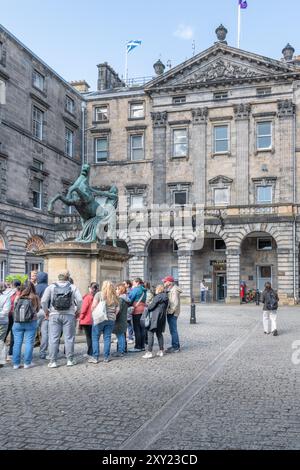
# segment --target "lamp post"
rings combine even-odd
[[[193,296],[191,299],[191,311],[190,320],[190,324],[196,324],[196,307]]]

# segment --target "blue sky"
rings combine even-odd
[[[125,45],[128,40],[141,39],[144,43],[129,54],[129,77],[153,76],[153,64],[159,57],[164,63],[171,61],[172,67],[192,56],[192,44],[194,40],[196,53],[212,45],[215,40],[215,28],[222,22],[228,29],[228,43],[236,47],[237,35],[237,0],[152,0],[148,1],[136,0],[25,0],[0,0],[0,23],[10,31],[67,80],[86,79],[94,90],[96,86],[97,74],[96,64],[107,61],[120,75],[124,75]],[[300,54],[300,35],[299,31],[300,9],[300,2],[295,0],[248,0],[248,8],[242,11],[242,27],[241,48],[274,58],[280,58],[282,49],[288,41],[295,47],[296,54]]]

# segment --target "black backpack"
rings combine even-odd
[[[267,310],[277,310],[278,306],[277,296],[273,290],[272,290],[267,293],[267,299],[266,306]]]
[[[57,311],[65,311],[70,309],[72,305],[72,290],[71,285],[69,282],[64,286],[60,286],[56,283],[55,282],[54,287],[52,303],[52,307]]]
[[[35,316],[35,312],[32,303],[31,299],[27,298],[21,298],[17,300],[17,301],[14,308],[14,322],[23,323],[31,322]]]

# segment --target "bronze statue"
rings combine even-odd
[[[108,191],[102,191],[92,188],[89,183],[90,166],[87,163],[82,166],[81,174],[69,189],[66,196],[58,194],[49,202],[48,211],[53,212],[55,202],[59,200],[68,206],[74,206],[78,212],[81,218],[82,230],[79,237],[75,240],[84,243],[96,242],[98,238],[101,241],[102,245],[106,245],[106,237],[109,236],[113,241],[113,246],[117,247],[116,240],[116,209],[118,202],[118,190],[115,185]],[[97,201],[94,196],[98,196],[107,197],[104,206],[100,205]]]

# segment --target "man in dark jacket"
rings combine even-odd
[[[42,308],[41,308],[38,314],[38,327],[40,330],[41,337],[40,344],[40,359],[46,359],[47,355],[48,347],[49,336],[48,332],[49,326],[49,320],[45,318],[45,314]],[[40,299],[41,299],[45,291],[48,286],[48,274],[44,272],[37,272],[37,279],[36,292]]]
[[[263,310],[263,318],[264,334],[268,334],[271,332],[273,336],[278,336],[276,320],[277,320],[277,315],[278,303],[279,299],[277,293],[273,290],[270,282],[265,282],[265,289],[262,294]],[[270,329],[270,321],[271,323],[271,331]]]

